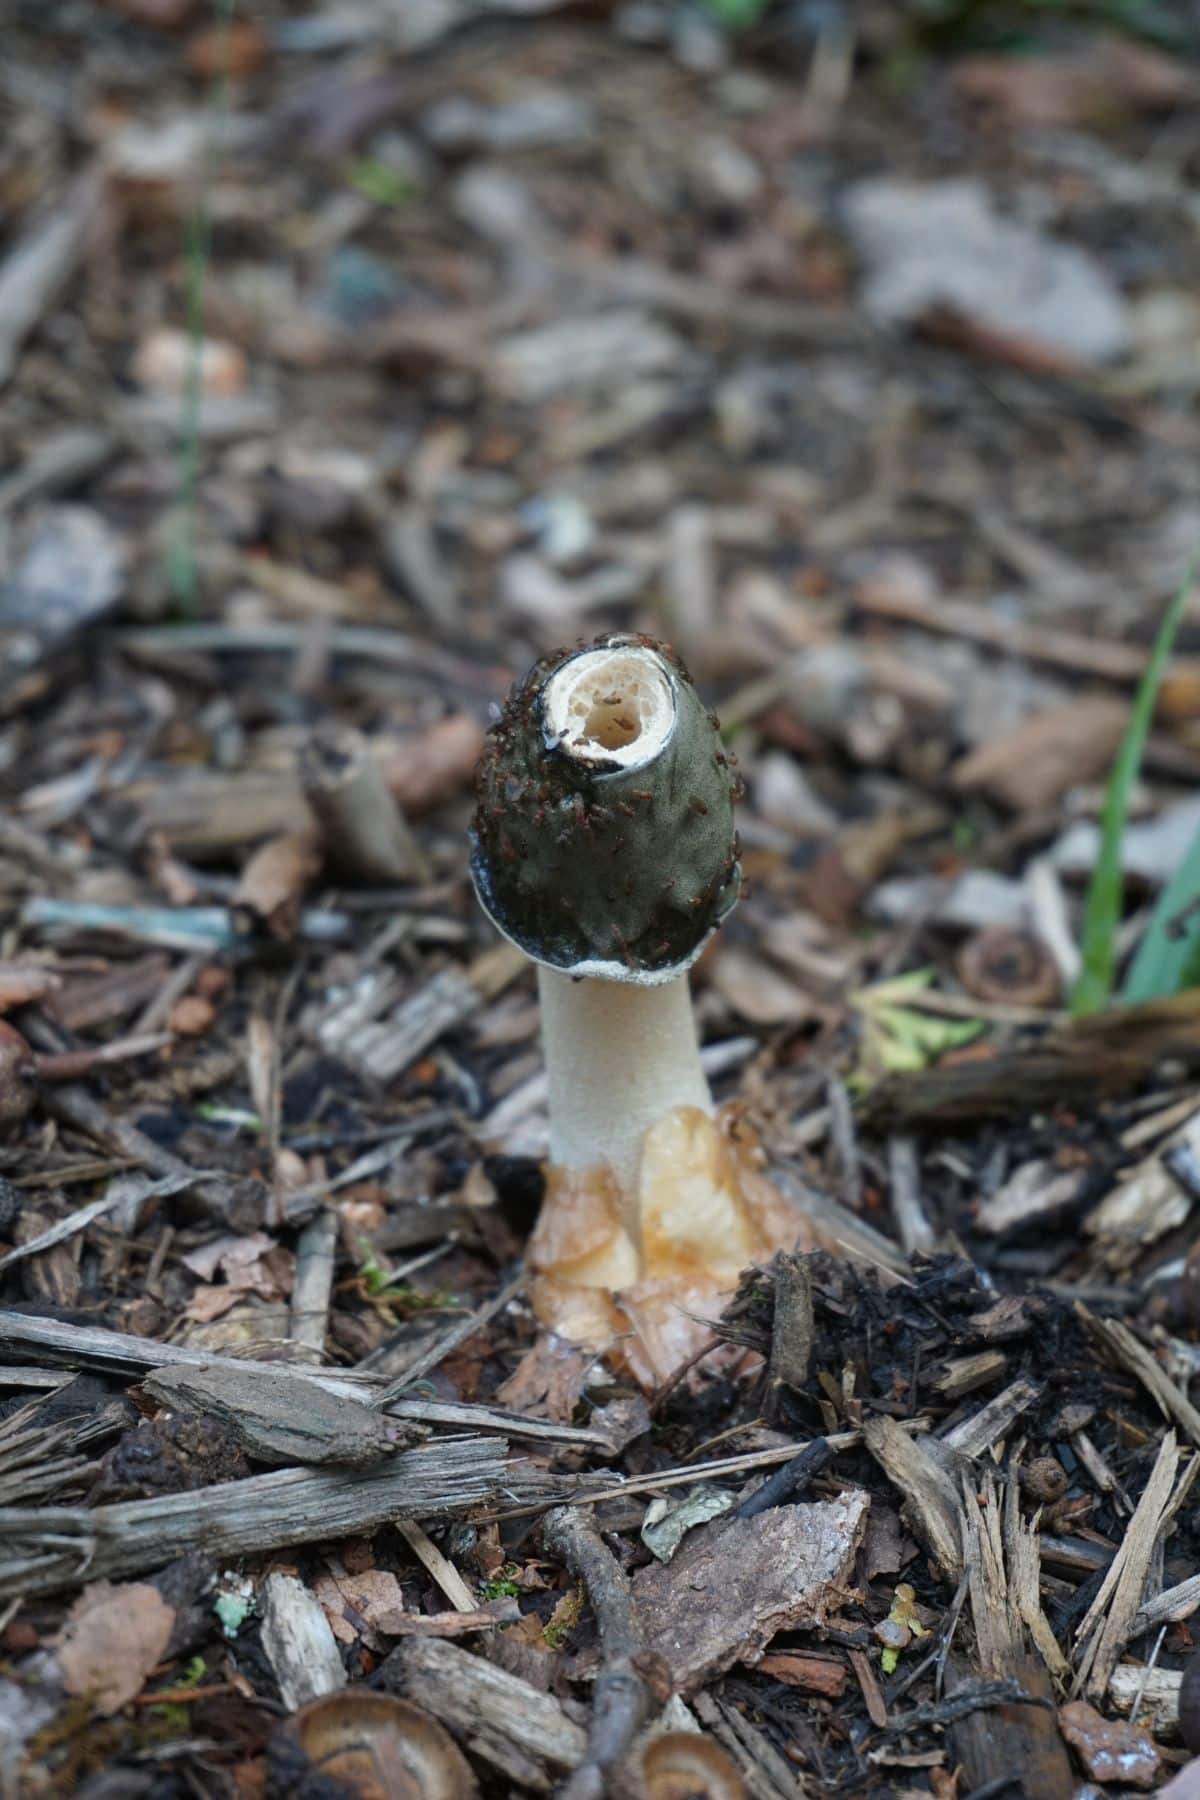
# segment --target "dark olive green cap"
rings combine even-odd
[[[471,836],[471,871],[480,903],[501,932],[535,961],[569,972],[646,984],[669,980],[694,961],[707,938],[736,902],[741,881],[733,813],[740,786],[713,715],[706,711],[682,662],[669,648],[647,637],[615,635],[543,659],[514,688],[485,745],[476,774],[477,805]],[[564,729],[563,694],[576,706]]]

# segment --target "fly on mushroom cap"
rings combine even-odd
[[[544,659],[514,688],[480,758],[470,866],[480,902],[500,931],[534,960],[565,972],[649,985],[670,980],[688,968],[736,900],[741,879],[732,810],[739,786],[712,716],[707,713],[682,663],[668,648],[648,638],[620,635]]]

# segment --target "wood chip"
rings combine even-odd
[[[284,1704],[290,1712],[345,1685],[347,1677],[338,1648],[322,1606],[305,1585],[298,1578],[275,1571],[266,1578],[260,1597],[262,1648],[276,1678]]]
[[[566,1715],[560,1701],[501,1668],[448,1642],[416,1638],[403,1642],[388,1658],[382,1670],[383,1685],[428,1710],[454,1731],[464,1748],[521,1788],[544,1794],[551,1792],[561,1778],[581,1762],[586,1750],[586,1733]]]
[[[866,1524],[870,1499],[860,1491],[849,1491],[833,1502],[808,1503],[776,1508],[748,1519],[725,1519],[693,1531],[669,1564],[648,1566],[634,1576],[634,1596],[649,1647],[665,1659],[677,1690],[687,1696],[735,1661],[754,1662],[778,1630],[817,1625],[840,1604]]]
[[[252,1459],[272,1465],[330,1465],[367,1470],[390,1457],[420,1434],[420,1428],[386,1420],[366,1402],[327,1395],[321,1388],[280,1368],[271,1381],[239,1374],[234,1368],[193,1368],[167,1367],[150,1371],[142,1381],[147,1393],[164,1405],[218,1418]]]
[[[955,1480],[920,1441],[909,1437],[892,1418],[881,1416],[865,1422],[862,1440],[895,1488],[901,1501],[901,1515],[910,1528],[926,1547],[938,1568],[949,1579],[956,1579],[962,1569],[962,1528]]]
[[[982,1455],[998,1441],[1006,1437],[1016,1419],[1040,1397],[1042,1390],[1039,1385],[1022,1376],[1011,1384],[976,1413],[950,1430],[939,1441],[967,1459],[972,1460]]]
[[[1106,1348],[1114,1361],[1133,1375],[1150,1394],[1166,1418],[1174,1421],[1196,1445],[1200,1445],[1200,1414],[1183,1392],[1169,1377],[1152,1355],[1122,1322],[1093,1314],[1079,1301],[1075,1310],[1088,1332]]]
[[[1132,1630],[1141,1602],[1152,1556],[1160,1534],[1176,1476],[1179,1454],[1174,1431],[1167,1431],[1153,1469],[1121,1543],[1096,1596],[1077,1629],[1078,1652],[1073,1692],[1097,1701],[1103,1697],[1120,1653]]]

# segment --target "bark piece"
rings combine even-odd
[[[241,1376],[234,1368],[192,1368],[166,1367],[149,1372],[142,1383],[149,1395],[172,1409],[181,1407],[216,1417],[230,1429],[250,1457],[274,1465],[331,1465],[362,1469],[371,1468],[415,1440],[421,1428],[386,1420],[365,1402],[331,1396],[311,1382],[282,1369],[270,1380]]]
[[[550,1793],[562,1776],[583,1761],[587,1740],[583,1729],[568,1718],[558,1700],[489,1662],[442,1640],[413,1638],[400,1645],[382,1666],[383,1685],[422,1706],[452,1729],[470,1754],[497,1769],[515,1784],[537,1793]]]
[[[832,1699],[840,1698],[846,1688],[847,1672],[845,1665],[827,1656],[789,1651],[768,1654],[761,1659],[757,1666],[760,1672],[771,1676],[787,1685]]]
[[[312,1352],[318,1362],[322,1357],[327,1333],[338,1236],[338,1214],[331,1208],[324,1208],[301,1232],[298,1240],[294,1278],[290,1306],[289,1335],[293,1342]]]
[[[1083,250],[997,214],[985,185],[973,179],[957,179],[923,183],[885,176],[855,182],[843,193],[842,202],[851,239],[867,267],[862,304],[876,323],[895,327],[939,320],[955,323],[973,344],[1032,368],[1067,369],[1109,361],[1128,348],[1131,324],[1122,296],[1100,264]]]
[[[1200,1152],[1200,1112],[1196,1112],[1183,1126],[1130,1171],[1083,1220],[1083,1230],[1095,1241],[1097,1253],[1109,1270],[1121,1274],[1132,1268],[1147,1247],[1184,1224],[1191,1210],[1193,1199],[1171,1172],[1169,1152],[1193,1160]]]
[[[772,1261],[774,1303],[771,1344],[767,1366],[764,1411],[769,1420],[778,1417],[785,1390],[801,1391],[807,1380],[813,1344],[814,1326],[810,1263],[803,1255],[781,1252]]]
[[[389,789],[406,814],[412,816],[425,812],[468,787],[485,738],[480,723],[467,713],[456,713],[437,721],[424,731],[390,747],[382,753],[382,764]]]
[[[261,1596],[263,1649],[275,1675],[285,1706],[291,1711],[344,1685],[347,1678],[338,1649],[323,1608],[304,1583],[295,1577],[276,1572],[267,1577]]]
[[[647,1649],[664,1657],[677,1690],[686,1695],[737,1661],[754,1663],[778,1630],[819,1625],[839,1604],[865,1529],[870,1497],[851,1490],[835,1501],[776,1508],[749,1519],[722,1521],[694,1532],[669,1564],[644,1568],[634,1577],[634,1598],[643,1622]]]
[[[1046,1222],[1072,1204],[1082,1188],[1086,1176],[1083,1170],[1058,1171],[1050,1159],[1038,1159],[1020,1165],[1002,1187],[982,1202],[975,1216],[976,1229],[994,1236]]]

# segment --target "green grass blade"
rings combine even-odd
[[[1082,967],[1069,999],[1073,1014],[1097,1011],[1107,1003],[1112,990],[1116,938],[1124,897],[1121,850],[1130,792],[1138,775],[1163,676],[1179,625],[1194,585],[1200,558],[1200,551],[1191,558],[1186,573],[1161,622],[1133,702],[1129,721],[1109,778],[1101,821],[1100,848],[1085,900],[1081,941]]]
[[[1200,908],[1188,910],[1200,894],[1200,835],[1198,831],[1168,884],[1161,892],[1151,920],[1128,971],[1121,994],[1126,1002],[1138,1002],[1173,995],[1196,983],[1200,958]]]
[[[180,419],[178,489],[175,528],[167,549],[167,580],[181,613],[194,617],[197,606],[197,494],[201,465],[200,422],[203,396],[202,367],[204,327],[204,291],[211,249],[212,227],[210,201],[217,141],[222,135],[229,111],[231,31],[236,0],[216,0],[217,27],[223,33],[220,76],[212,88],[197,200],[189,215],[186,238],[186,329],[190,346]]]

